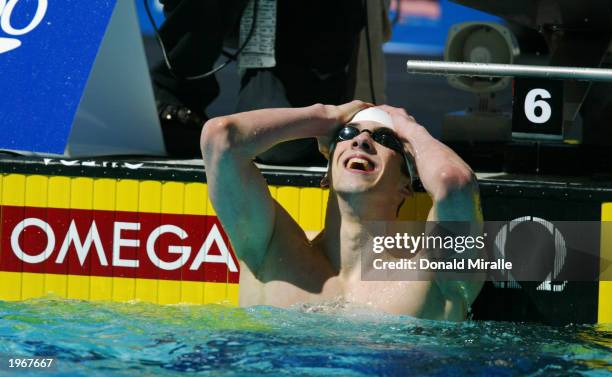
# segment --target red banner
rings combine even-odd
[[[216,216],[180,215],[111,211],[1,206],[0,251],[0,270],[5,271],[84,275],[89,276],[126,277],[158,279],[239,283],[239,265],[226,235]]]

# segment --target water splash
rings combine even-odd
[[[299,305],[287,310],[262,306],[243,309],[212,305],[204,306],[102,303],[54,299],[41,299],[14,303],[0,302],[0,355],[25,356],[51,356],[57,359],[57,375],[92,376],[173,375],[186,372],[200,375],[231,376],[273,375],[354,376],[454,375],[458,376],[569,375],[602,376],[612,374],[612,326],[572,325],[561,327],[551,327],[533,324],[469,321],[462,323],[421,320],[410,317],[388,315],[339,301]]]

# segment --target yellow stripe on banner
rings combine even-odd
[[[47,205],[51,208],[69,208],[71,199],[71,179],[67,177],[57,176],[52,176],[48,178],[48,196]],[[44,281],[44,290],[45,294],[53,294],[62,297],[67,297],[68,279],[67,274],[45,274]]]
[[[48,207],[48,178],[44,176],[36,175],[32,175],[30,176],[26,176],[25,183],[25,206],[34,207]]]
[[[221,303],[226,301],[227,295],[227,291],[228,283],[213,283],[205,282],[203,288],[203,295],[202,302],[203,304],[216,303]],[[206,214],[209,216],[216,216],[216,212],[207,194],[206,203]],[[209,186],[205,184],[206,193]]]
[[[23,206],[25,202],[25,175],[9,174],[4,176],[3,180],[2,195],[2,205]],[[16,273],[0,272],[0,300],[21,300],[22,288],[21,273]]]
[[[141,181],[139,184],[139,202],[138,207],[140,212],[160,213],[162,206],[162,183],[159,181]],[[158,303],[159,286],[157,279],[135,279],[135,299],[141,301],[153,303]],[[141,245],[140,252],[146,252],[145,245]]]
[[[228,287],[233,284],[206,282],[205,287],[204,304],[219,304],[228,303]]]
[[[157,279],[141,279],[137,278],[135,281],[135,299],[140,301],[152,303],[158,303],[159,283]]]
[[[183,183],[173,182],[167,182],[162,185],[162,213],[184,214],[184,192],[185,188]],[[172,280],[159,280],[158,304],[176,304],[180,302],[181,298],[181,286],[180,281]]]
[[[16,174],[7,174],[4,178],[2,197],[2,204],[12,206],[23,206],[25,202],[25,176]]]
[[[103,178],[94,180],[93,187],[93,208],[97,210],[116,211],[116,205],[115,201],[116,195],[116,190],[117,180],[113,179]]]
[[[91,276],[90,279],[90,300],[95,301],[111,301],[112,299],[113,277]]]
[[[179,280],[161,280],[161,278],[158,282],[158,304],[176,304],[180,302],[181,296],[181,285]]]
[[[93,179],[85,177],[77,177],[71,179],[71,188],[70,199],[71,197],[70,207],[71,209],[84,210],[93,210],[93,197],[94,193],[93,188]]]
[[[206,185],[199,183],[186,183],[184,187],[184,213],[191,215],[205,215],[207,211],[208,194]],[[201,304],[204,302],[205,288],[205,283],[203,282],[181,281],[180,293],[181,292],[180,302],[192,304]]]
[[[598,314],[598,323],[612,323],[612,265],[610,264],[612,261],[612,203],[602,203],[602,225],[600,253],[600,274],[599,291]]]
[[[238,306],[239,302],[238,300],[239,296],[239,284],[228,284],[227,287],[227,299],[226,299],[228,304],[234,306]]]
[[[5,175],[0,173],[0,204],[2,204],[3,203],[2,198],[2,191],[4,176]],[[2,209],[0,206],[0,225],[3,224],[3,218]],[[2,226],[0,226],[0,239],[2,239]],[[2,258],[2,249],[0,245],[0,262]]]
[[[91,211],[93,208],[94,184],[93,179],[86,177],[71,178],[70,203],[71,209],[80,210],[87,210]],[[90,276],[76,275],[72,275],[69,270],[67,285],[67,297],[73,299],[89,300],[90,296]],[[92,255],[90,253],[90,257],[84,262],[89,265],[84,266],[87,272],[90,268]],[[77,254],[73,254],[68,257],[71,259],[78,259]],[[93,221],[93,212],[90,212],[89,219]]]
[[[47,177],[35,175],[30,176],[26,176],[25,183],[25,206],[32,207],[47,207],[47,199],[48,189],[47,185],[48,181]],[[43,296],[44,292],[44,274],[38,273],[33,274],[22,274],[22,290],[21,295],[22,299],[26,299]],[[24,237],[29,237],[28,232],[24,232]],[[28,218],[28,209],[25,209],[25,214]],[[43,217],[44,222],[48,220]]]
[[[125,179],[127,180],[116,180],[116,198],[115,202],[116,206],[114,210],[121,211],[137,212],[140,203],[139,198],[139,181]]]
[[[49,294],[60,297],[65,298],[67,297],[67,287],[68,275],[64,274],[56,274],[44,273],[44,296]]]
[[[238,306],[238,298],[239,284],[212,283],[188,281],[168,281],[153,279],[140,279],[136,278],[137,283],[145,285],[150,284],[158,284],[166,289],[175,290],[177,283],[181,285],[182,291],[186,296],[180,299],[180,303],[193,304],[224,304]],[[113,283],[123,287],[126,284],[131,284],[130,279],[113,277],[66,275],[57,275],[37,273],[30,273],[10,272],[0,271],[0,281],[8,283],[5,285],[0,285],[0,300],[7,301],[16,301],[28,298],[44,297],[50,294],[54,296],[58,296],[56,292],[50,291],[42,293],[37,296],[27,297],[22,297],[16,290],[12,289],[17,282],[23,282],[27,284],[34,281],[51,276],[60,277],[66,277],[74,281],[81,279],[89,279],[90,287],[104,287],[109,286]],[[127,300],[121,300],[117,297],[112,301],[125,302],[134,300],[151,302],[144,297],[137,297]],[[202,302],[203,293],[204,289],[208,290],[208,294],[206,302]],[[179,302],[166,302],[162,304],[175,304]],[[92,295],[90,300],[100,300]]]
[[[67,177],[59,176],[50,176],[48,182],[48,199],[47,203],[49,207],[54,208],[69,208],[71,201],[71,179]]]
[[[46,176],[40,175],[28,176],[20,174],[10,174],[1,176],[3,184],[0,188],[0,205],[23,206],[25,199],[24,195],[25,181],[26,177],[34,177],[34,179],[49,181],[49,193],[41,189],[38,194],[30,196],[27,205],[34,207],[47,207],[65,209],[74,209],[136,212],[136,211],[157,213],[161,211],[156,207],[161,204],[148,201],[134,202],[130,199],[137,197],[133,193],[134,188],[126,190],[130,193],[127,198],[121,193],[117,191],[117,187],[126,187],[142,184],[155,184],[162,185],[161,181],[144,181],[113,179],[94,179],[87,177],[79,177],[73,178],[61,176]],[[216,213],[208,197],[207,184],[199,183],[166,182],[162,184],[168,187],[183,187],[184,196],[190,198],[191,205],[187,208],[181,208],[179,203],[172,201],[163,204],[168,210],[161,210],[162,213],[201,215],[216,216]],[[91,181],[94,187],[93,192],[93,204],[89,201],[89,197],[77,198],[72,203],[69,198],[71,194],[70,187],[74,180],[84,180]]]
[[[68,274],[67,285],[67,298],[73,299],[84,300],[90,300],[90,284],[91,276],[79,275]]]
[[[0,204],[4,202],[2,200],[3,190],[3,186],[4,174],[0,174]],[[2,300],[2,287],[10,286],[8,284],[3,281],[3,277],[0,271],[0,300]],[[0,207],[0,239],[2,239],[2,232],[3,226],[1,226],[2,223],[3,225],[3,211],[2,207]],[[2,248],[0,244],[0,263],[3,257],[2,252]],[[20,291],[19,294],[20,296]]]
[[[44,274],[40,273],[26,273],[22,273],[22,278],[21,282],[22,286],[21,299],[24,300],[32,298],[40,297],[44,295],[43,289],[44,285]]]
[[[277,187],[275,186],[268,186],[271,197],[276,200],[277,196]]]
[[[183,214],[184,210],[184,183],[174,182],[167,182],[162,185],[162,213],[167,214]]]
[[[139,182],[135,180],[117,180],[116,187],[116,198],[115,202],[117,211],[126,211],[137,212],[139,203]],[[135,278],[127,277],[113,277],[113,288],[112,297],[113,301],[129,301],[135,299]]]
[[[181,294],[180,301],[181,303],[194,304],[202,304],[204,296],[204,282],[184,281],[180,281],[180,290]]]
[[[296,222],[298,222],[300,209],[299,207],[300,203],[299,197],[300,195],[300,189],[296,187],[278,187],[277,192],[277,200],[280,205],[285,209]]]
[[[113,290],[112,295],[112,301],[124,302],[134,300],[136,299],[135,294],[135,278],[125,277],[113,277],[113,282],[112,286]]]
[[[299,205],[301,210],[299,212],[299,220],[298,222],[304,231],[318,231],[322,229],[322,213],[321,209],[322,205],[322,190],[319,188],[302,188],[300,190]]]
[[[138,208],[139,212],[160,213],[162,208],[162,183],[158,181],[141,181],[139,185],[139,199]]]
[[[115,202],[116,194],[116,187],[117,181],[114,179],[103,178],[101,179],[95,179],[93,183],[93,206],[95,209],[109,211],[114,211],[116,206]],[[113,277],[93,277],[92,275],[90,282],[90,300],[107,301],[112,300],[113,294]]]
[[[208,197],[207,188],[205,184],[199,183],[186,183],[184,191],[185,191],[185,202],[184,213],[190,215],[206,215],[207,211],[207,205]]]
[[[0,271],[0,300],[5,301],[16,301],[21,300],[21,291],[22,273],[16,272],[10,272]]]

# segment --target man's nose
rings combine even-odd
[[[374,152],[373,141],[370,136],[368,132],[362,132],[357,136],[353,139],[351,145],[352,149],[358,149],[369,152]]]

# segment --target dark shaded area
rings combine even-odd
[[[444,77],[408,74],[405,67],[407,59],[441,59],[437,58],[401,55],[386,55],[387,104],[399,107],[403,107],[410,113],[436,137],[440,136],[442,119],[445,113],[465,109],[476,104],[476,99],[474,95],[450,87]],[[207,110],[210,117],[235,113],[240,85],[240,79],[234,62],[218,73],[217,77],[221,90],[219,95]],[[145,47],[148,60],[151,66],[161,59],[159,48],[153,38],[144,37]],[[511,99],[509,90],[499,97],[498,102],[503,109],[511,110]]]

